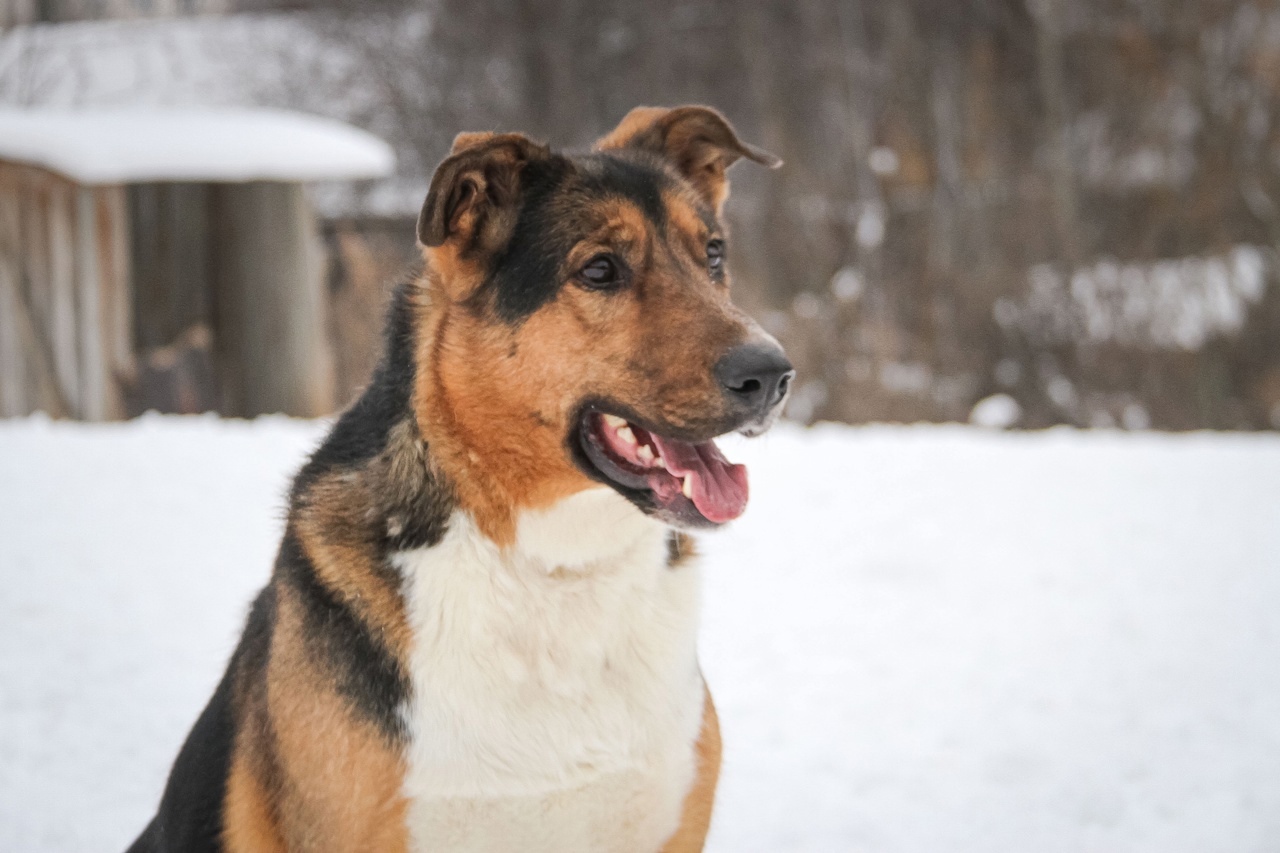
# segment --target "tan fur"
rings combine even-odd
[[[275,806],[269,794],[251,768],[246,752],[242,749],[237,752],[228,777],[224,814],[224,843],[227,853],[287,853],[280,835],[274,817]]]
[[[721,761],[722,746],[718,718],[709,690],[707,690],[702,729],[696,746],[697,764],[697,774],[694,782],[686,797],[680,825],[676,832],[663,847],[661,853],[696,853],[703,850],[711,819]]]
[[[497,134],[490,132],[461,132],[456,135],[449,154],[457,154],[468,149],[476,147],[492,140]]]
[[[353,716],[349,705],[336,693],[327,671],[318,664],[303,632],[301,608],[289,586],[277,584],[278,606],[264,696],[247,693],[238,698],[245,723],[239,733],[225,801],[225,835],[229,853],[272,853],[285,850],[324,853],[361,849],[401,853],[408,848],[400,789],[405,769],[398,749],[369,724]],[[359,540],[359,520],[350,514],[388,497],[370,492],[370,471],[405,459],[405,448],[396,444],[410,439],[403,432],[393,437],[387,452],[368,469],[332,476],[313,485],[295,517],[298,538],[320,581],[346,602],[376,631],[391,653],[403,660],[409,653],[410,634],[398,592],[375,570],[373,544]],[[385,471],[378,481],[385,486],[396,481]],[[271,756],[274,765],[266,767],[263,756]]]
[[[596,142],[594,147],[600,150],[620,149],[626,147],[643,134],[651,132],[670,111],[666,108],[640,106],[632,109],[615,128]]]
[[[315,482],[308,490],[306,499],[295,515],[295,527],[301,546],[321,581],[376,631],[390,652],[401,660],[407,656],[411,639],[397,582],[380,564],[375,542],[367,540],[367,510],[404,497],[394,493],[397,485],[408,490],[421,480],[426,464],[424,447],[407,422],[392,431],[388,448],[366,468],[331,474]],[[388,511],[387,525],[397,524],[394,509]],[[392,466],[406,466],[410,470],[398,471]]]
[[[682,532],[673,532],[670,536],[668,543],[668,558],[667,565],[670,570],[678,570],[695,559],[699,553],[694,538]]]
[[[301,624],[300,606],[288,593],[280,599],[280,613],[268,674],[268,703],[282,778],[278,795],[279,830],[288,850],[298,853],[337,853],[364,849],[381,853],[405,853],[409,848],[404,818],[406,805],[400,792],[404,771],[403,757],[372,726],[352,716],[349,709],[316,667],[297,626]]]

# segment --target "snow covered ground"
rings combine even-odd
[[[731,446],[730,455],[751,464],[753,503],[744,520],[708,539],[703,661],[721,713],[727,747],[712,847],[721,853],[797,851],[1265,853],[1280,850],[1280,436],[1081,433],[1006,434],[958,427],[782,429],[763,439]],[[286,478],[323,428],[307,421],[146,418],[130,424],[92,427],[35,420],[0,425],[0,851],[62,853],[120,850],[150,815],[176,748],[218,679],[251,593],[264,581],[278,534]]]

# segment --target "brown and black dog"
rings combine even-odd
[[[393,295],[383,360],[364,395],[343,414],[294,481],[285,533],[270,582],[256,601],[226,674],[177,757],[155,818],[130,849],[136,853],[426,851],[698,851],[707,833],[719,767],[719,727],[696,657],[698,575],[686,529],[719,525],[741,514],[747,499],[746,473],[725,460],[711,439],[731,431],[757,434],[773,423],[794,373],[779,346],[731,304],[721,209],[727,194],[726,168],[742,157],[773,166],[778,159],[740,141],[720,113],[692,107],[636,109],[589,154],[561,155],[519,134],[461,134],[434,176],[418,225],[425,272]]]

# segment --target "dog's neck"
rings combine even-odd
[[[483,327],[470,306],[454,301],[439,283],[439,274],[429,267],[418,287],[427,295],[413,306],[418,316],[412,407],[419,430],[428,447],[433,466],[454,486],[458,505],[471,516],[479,530],[501,547],[514,546],[523,515],[546,510],[586,490],[595,491],[594,484],[578,472],[566,458],[562,427],[548,423],[541,413],[508,406],[503,392],[494,388],[500,368],[488,354],[472,352],[468,347],[478,325]],[[479,333],[492,336],[497,332],[490,326]]]
[[[519,514],[513,548],[525,559],[532,560],[553,570],[577,572],[605,565],[634,548],[637,542],[648,539],[660,540],[668,534],[666,526],[648,517],[614,491],[604,486],[581,491],[546,508],[526,511]]]

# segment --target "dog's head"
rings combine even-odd
[[[731,303],[727,260],[731,251],[719,216],[728,191],[725,170],[741,157],[774,167],[778,158],[742,142],[722,115],[703,106],[671,109],[637,108],[587,154],[561,155],[519,134],[461,134],[434,176],[417,228],[427,261],[431,305],[419,371],[420,423],[434,423],[427,435],[465,475],[455,476],[464,504],[537,508],[597,483],[607,484],[651,516],[685,527],[714,526],[740,515],[748,496],[745,470],[726,461],[711,440],[728,432],[759,435],[777,418],[794,372],[779,345]],[[484,488],[467,497],[467,483],[480,481]]]

